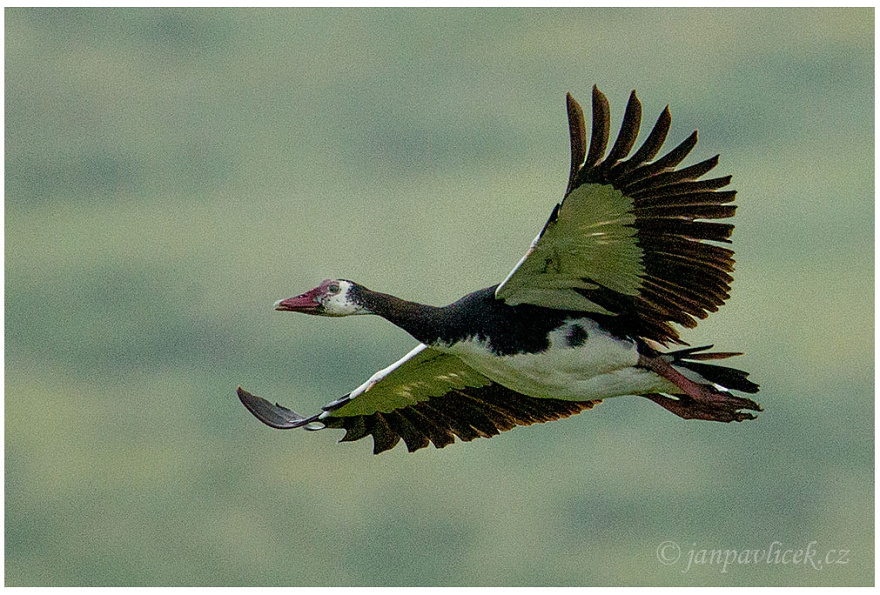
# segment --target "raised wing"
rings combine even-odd
[[[670,321],[692,328],[728,298],[734,251],[707,242],[728,242],[734,225],[710,221],[734,216],[734,190],[718,191],[730,183],[731,176],[698,180],[718,164],[718,155],[683,169],[675,169],[697,143],[696,131],[665,156],[653,161],[668,134],[671,118],[668,107],[663,111],[646,141],[630,158],[625,160],[634,146],[641,124],[641,104],[632,91],[618,138],[606,157],[610,120],[607,98],[594,86],[592,132],[588,152],[583,113],[577,101],[567,95],[572,162],[566,195],[520,262],[496,290],[496,297],[512,305],[527,303],[553,308],[617,316],[630,333],[664,343],[683,343]]]
[[[354,441],[372,434],[375,454],[392,448],[402,439],[411,453],[432,443],[438,449],[454,442],[456,436],[464,442],[479,437],[490,437],[519,425],[528,425],[567,417],[593,407],[601,401],[570,401],[534,398],[504,388],[469,367],[460,359],[420,344],[402,359],[374,375],[365,383],[344,397],[325,405],[321,413],[308,417],[301,416],[286,408],[263,399],[239,388],[238,395],[243,404],[262,422],[279,429],[303,427],[307,429],[342,428],[347,432],[340,441]]]

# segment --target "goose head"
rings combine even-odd
[[[277,301],[274,305],[275,310],[284,311],[299,312],[312,315],[338,317],[352,315],[372,313],[359,298],[360,286],[350,281],[337,279],[326,279],[318,286],[300,295],[286,299]]]

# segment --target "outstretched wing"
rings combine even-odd
[[[402,437],[410,453],[433,443],[438,449],[452,443],[456,436],[464,442],[479,437],[490,437],[519,425],[528,425],[567,417],[593,407],[601,401],[574,401],[534,398],[504,388],[469,367],[459,358],[420,344],[402,359],[374,375],[365,383],[344,397],[325,405],[321,413],[308,417],[301,416],[286,408],[265,400],[239,388],[238,395],[243,404],[261,421],[272,427],[283,429],[302,427],[313,430],[328,428],[342,428],[347,431],[341,441],[354,441],[372,434],[375,454],[395,447]]]
[[[728,298],[734,251],[708,242],[728,242],[734,225],[710,221],[734,216],[734,190],[718,191],[729,184],[731,176],[699,180],[718,164],[718,155],[683,169],[675,169],[697,143],[696,131],[666,155],[653,161],[668,134],[671,117],[667,106],[643,145],[625,161],[635,143],[641,123],[641,104],[632,91],[618,138],[606,157],[610,120],[607,98],[594,86],[592,133],[587,152],[584,117],[579,103],[567,95],[572,161],[567,193],[520,262],[496,290],[496,297],[512,305],[526,303],[552,308],[618,316],[633,334],[663,343],[683,343],[670,321],[692,328]]]

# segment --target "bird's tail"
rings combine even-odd
[[[683,368],[697,374],[709,382],[730,390],[735,390],[751,394],[758,393],[759,385],[749,380],[747,372],[737,369],[721,365],[701,363],[701,361],[722,359],[742,355],[742,353],[732,352],[705,352],[713,347],[712,345],[684,349],[666,353],[661,356],[678,369]]]

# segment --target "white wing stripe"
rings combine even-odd
[[[400,367],[419,353],[428,348],[426,344],[421,343],[398,361],[375,373],[364,383],[352,391],[347,400],[352,400],[367,391],[393,371]]]

